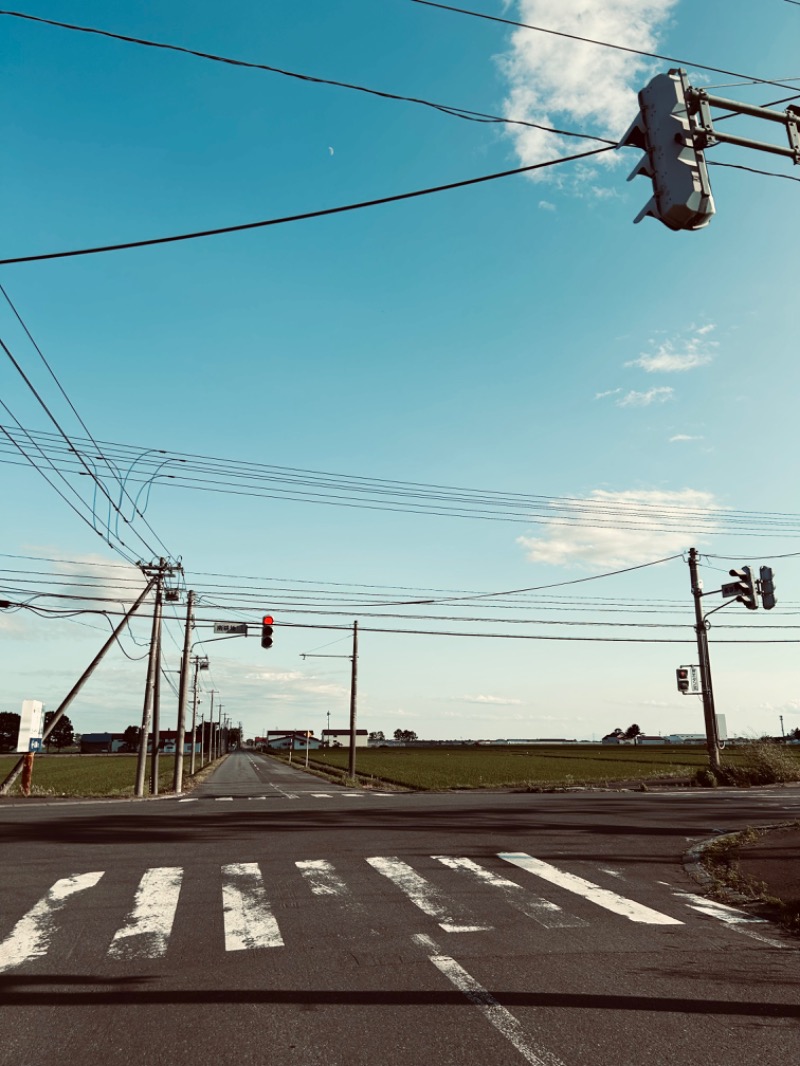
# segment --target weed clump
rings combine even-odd
[[[746,746],[741,762],[738,766],[722,765],[721,779],[724,784],[754,786],[800,781],[800,761],[782,745],[759,740]]]

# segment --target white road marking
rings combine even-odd
[[[600,868],[602,872],[608,875],[621,880],[625,880],[624,874],[619,871],[615,870],[611,868]]]
[[[344,897],[349,893],[346,884],[337,874],[332,864],[327,860],[306,860],[295,862],[296,865],[308,882],[311,890],[315,895]]]
[[[673,893],[678,897],[687,901],[687,905],[695,910],[730,924],[747,923],[763,923],[764,919],[750,915],[745,912],[712,900],[690,893],[677,891]]]
[[[197,798],[182,798],[177,801],[180,803],[188,803],[197,802]]]
[[[270,909],[258,863],[241,863],[222,866],[223,880],[222,893],[224,918],[225,950],[230,951],[283,946],[283,940],[276,920]]]
[[[219,797],[215,797],[215,800],[218,802],[228,801],[232,801],[234,797],[230,796],[223,796]]]
[[[758,941],[783,950],[788,947],[788,943],[773,939],[751,929],[741,928],[747,924],[766,924],[766,920],[706,898],[689,893],[675,891],[675,895],[688,901],[687,905],[700,912],[720,920],[733,929]]]
[[[312,797],[315,798],[332,798],[330,794],[320,793],[311,793]]]
[[[77,875],[57,880],[41,900],[36,903],[16,924],[10,933],[0,944],[0,973],[22,964],[29,959],[46,955],[56,928],[55,916],[65,905],[68,899],[77,893],[95,886],[103,876],[103,871]]]
[[[490,930],[491,926],[468,924],[459,921],[453,914],[454,908],[444,900],[439,890],[405,863],[394,857],[373,857],[365,860],[375,869],[394,883],[407,895],[410,900],[426,914],[436,919],[441,927],[447,932],[473,932]]]
[[[548,928],[575,927],[587,924],[582,919],[565,913],[558,905],[530,894],[520,885],[489,870],[467,858],[455,858],[447,856],[432,856],[450,869],[467,871],[483,883],[502,890],[512,905],[526,915]]]
[[[516,1017],[504,1007],[458,963],[451,957],[442,953],[428,936],[420,935],[413,937],[419,945],[436,953],[428,955],[431,962],[467,999],[502,1036],[533,1066],[563,1066],[563,1062],[546,1049],[535,1045],[530,1039]]]
[[[363,797],[366,793],[360,793],[347,792],[338,794],[342,797],[347,798]]]
[[[614,893],[576,875],[565,872],[541,860],[536,859],[525,853],[499,853],[500,858],[568,891],[575,893],[612,912],[639,923],[667,925],[683,925],[681,921]]]
[[[173,924],[182,882],[182,867],[160,867],[147,870],[141,880],[135,895],[133,908],[127,917],[125,923],[114,935],[108,953],[111,957],[123,959],[158,958],[165,954]]]

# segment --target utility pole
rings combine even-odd
[[[202,769],[205,764],[205,752],[206,748],[205,743],[205,721],[204,714],[201,718],[201,725],[200,729],[201,733],[200,746],[200,768]]]
[[[220,702],[218,713],[217,743],[216,750],[216,757],[220,759],[222,752],[222,705]]]
[[[710,664],[707,629],[708,624],[703,615],[701,600],[703,595],[702,584],[698,574],[698,554],[695,548],[689,550],[689,563],[695,611],[695,629],[697,641],[707,744],[710,767],[715,776],[719,776],[721,769]]]
[[[210,692],[210,718],[212,725],[212,729],[213,731],[214,711],[214,697],[216,690],[211,689]],[[213,746],[212,749],[213,752]],[[213,760],[213,754],[212,757]]]
[[[188,591],[187,612],[185,628],[183,652],[181,660],[176,737],[175,764],[173,778],[173,791],[177,794],[182,793],[183,767],[185,744],[186,718],[186,709],[191,636],[195,595],[195,591]],[[192,741],[192,755],[194,752],[194,735]]]
[[[52,719],[43,734],[43,743],[53,731],[80,690],[96,668],[112,645],[116,642],[120,634],[154,586],[156,578],[151,577],[141,594],[114,630],[90,664],[56,710]],[[7,795],[22,771],[25,759],[23,755],[17,762],[0,785],[0,795]]]
[[[155,684],[155,677],[158,664],[160,627],[162,606],[162,586],[164,574],[165,560],[161,559],[157,569],[156,584],[156,596],[153,614],[149,658],[137,762],[135,786],[135,796],[141,798],[144,793],[144,784],[147,755],[147,745],[150,728]]]
[[[190,774],[195,774],[196,758],[196,725],[198,698],[198,670],[208,668],[208,659],[197,655],[191,658],[194,667],[193,682],[193,699],[192,722],[192,743],[190,763]]]
[[[161,676],[161,627],[159,624],[158,643],[155,670],[153,696],[153,712],[151,768],[150,785],[150,794],[158,795],[159,750],[160,746],[160,698]]]
[[[358,655],[358,623],[356,619],[353,624],[353,647],[351,669],[350,717],[349,777],[355,780],[356,772],[356,733],[357,711],[357,677]]]

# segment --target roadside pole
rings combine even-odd
[[[200,769],[202,770],[205,765],[205,754],[206,750],[205,737],[205,722],[204,715],[201,716],[200,733]]]
[[[212,725],[213,730],[214,710],[214,702],[215,690],[211,689],[210,692],[210,718]]]
[[[160,630],[163,570],[159,568],[156,587],[156,596],[151,634],[150,651],[143,709],[137,764],[134,795],[138,798],[143,797],[145,773],[147,758],[147,744],[151,721],[156,672],[158,665],[158,641]]]
[[[357,711],[357,677],[358,655],[358,623],[356,619],[353,624],[353,645],[351,669],[350,717],[349,777],[354,780],[356,775],[356,733]]]
[[[125,615],[82,675],[56,710],[55,714],[43,734],[43,742],[51,734],[82,687],[94,671],[112,645],[117,641],[120,634],[156,583],[156,578],[152,577],[139,597]],[[0,785],[0,795],[7,795],[22,771],[24,764],[24,755],[18,761]]]
[[[151,772],[150,777],[150,794],[158,795],[158,784],[160,741],[160,702],[161,680],[161,628],[159,625],[158,642],[154,679],[153,702],[152,735]]]
[[[199,657],[194,655],[193,662],[194,666],[193,683],[192,725],[192,742],[190,762],[190,775],[194,775],[196,766],[196,727],[198,696],[198,679]]]
[[[701,600],[703,595],[702,586],[698,573],[698,552],[692,547],[689,551],[689,563],[696,622],[695,627],[697,642],[707,745],[710,767],[715,776],[720,776],[721,766],[716,725],[715,709],[712,684],[706,619],[704,619]]]
[[[194,591],[189,591],[187,601],[187,612],[185,628],[183,652],[181,659],[175,753],[175,764],[173,776],[173,791],[177,794],[182,793],[183,765],[185,747],[186,709],[191,635],[193,620],[193,612],[195,595]],[[194,735],[192,741],[192,751],[194,747]]]

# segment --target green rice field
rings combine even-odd
[[[108,796],[121,797],[134,795],[137,755],[116,754],[112,755],[35,755],[34,760],[31,795],[60,797],[65,796],[77,797]],[[175,756],[162,754],[159,759],[159,791],[171,791]],[[0,780],[4,779],[15,764],[18,756],[0,756]],[[18,779],[11,794],[20,795],[20,783]],[[145,782],[148,789],[150,766],[148,758]],[[189,758],[184,758],[184,774],[188,776]]]
[[[538,746],[483,747],[379,748],[357,750],[357,774],[362,783],[381,782],[414,789],[545,788],[608,784],[616,782],[650,782],[671,778],[688,779],[709,763],[705,747],[666,746],[653,747],[585,745],[577,746]],[[349,752],[344,749],[320,749],[309,753],[310,767],[347,774]],[[742,749],[726,749],[722,762],[737,765],[745,755]],[[791,752],[800,761],[800,748]]]

